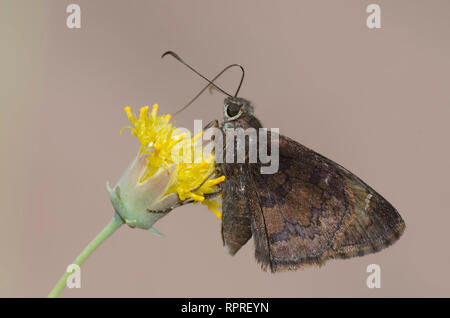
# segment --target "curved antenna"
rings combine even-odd
[[[243,67],[241,65],[237,64],[232,64],[232,66],[237,66],[241,69],[242,73],[240,82],[236,91],[234,97],[237,97],[238,94],[242,85],[245,75],[245,71]]]
[[[205,80],[211,85],[212,85],[221,92],[230,97],[232,97],[232,96],[216,85],[211,81],[207,78],[197,71],[192,67],[188,64],[180,57],[175,53],[172,51],[166,51],[166,52],[162,54],[161,58],[163,58],[167,55],[170,55],[186,66],[199,76]]]
[[[238,93],[244,77],[244,70],[242,66],[238,64],[231,64],[225,68],[214,77],[210,82],[212,83],[218,79],[224,72],[233,67],[237,67],[241,68],[242,72],[242,75],[240,83],[238,88],[234,97],[236,97],[237,93]],[[174,116],[182,111],[191,105],[204,91],[209,88],[211,84],[208,84],[198,93],[185,105],[173,114],[173,116]]]

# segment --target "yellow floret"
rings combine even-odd
[[[213,176],[213,171],[215,170],[214,155],[204,160],[203,155],[196,145],[203,132],[193,137],[183,134],[169,122],[171,118],[171,115],[157,116],[158,105],[155,104],[150,114],[148,112],[150,107],[146,106],[140,108],[139,119],[132,112],[129,106],[125,107],[125,111],[132,125],[128,127],[123,127],[130,129],[132,134],[138,138],[141,144],[140,150],[140,154],[145,153],[149,155],[147,158],[147,166],[144,173],[141,177],[140,182],[144,182],[149,178],[161,167],[167,169],[173,167],[170,184],[165,194],[177,193],[180,201],[191,199],[195,202],[200,202],[205,205],[216,214],[220,220],[221,214],[218,209],[220,208],[220,203],[217,198],[209,199],[205,199],[205,195],[218,193],[217,184],[224,181],[225,176],[217,177]],[[196,157],[202,159],[197,163],[193,162]]]

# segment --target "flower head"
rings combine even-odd
[[[117,212],[130,226],[148,229],[160,218],[165,215],[176,206],[189,202],[200,202],[208,207],[220,218],[220,205],[217,184],[223,181],[224,177],[215,177],[215,171],[214,158],[211,154],[207,159],[197,146],[200,135],[191,136],[189,132],[182,132],[170,123],[171,115],[157,116],[158,105],[153,105],[153,110],[149,113],[149,106],[142,107],[138,116],[132,113],[130,107],[125,107],[125,111],[131,123],[127,128],[139,139],[141,145],[138,154],[113,189],[108,188],[112,202]],[[198,157],[201,160],[193,160]]]

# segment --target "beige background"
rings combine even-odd
[[[135,109],[146,104],[159,103],[163,112],[172,113],[195,94],[205,83],[173,59],[160,59],[160,54],[169,48],[177,52],[206,75],[211,77],[230,62],[245,65],[247,76],[240,95],[255,101],[257,114],[266,127],[279,127],[282,132],[345,166],[360,176],[396,206],[406,221],[407,230],[398,243],[381,253],[351,260],[331,261],[324,267],[273,275],[261,271],[253,258],[253,241],[249,243],[233,258],[222,247],[219,220],[205,208],[188,206],[176,210],[155,226],[168,236],[162,240],[148,232],[123,227],[90,258],[82,269],[82,288],[63,291],[65,297],[262,297],[359,296],[363,297],[400,296],[450,296],[449,211],[450,58],[450,1],[376,1],[382,7],[382,30],[369,30],[365,25],[367,1],[77,1],[82,10],[82,29],[67,29],[65,8],[70,1],[2,1],[0,9],[1,36],[0,63],[0,139],[1,143],[0,296],[46,296],[65,268],[111,217],[113,212],[105,188],[105,180],[116,181],[136,152],[139,141],[128,134],[119,135],[119,129],[128,123],[122,107],[129,105]],[[175,121],[178,126],[193,128],[193,118],[208,121],[221,117],[222,94],[204,95]],[[366,287],[366,265],[380,263],[382,270],[382,288],[374,291]],[[238,83],[239,73],[234,69],[220,80],[220,85],[232,92]]]

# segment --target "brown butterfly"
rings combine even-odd
[[[379,194],[354,174],[341,166],[286,136],[279,135],[279,170],[273,174],[261,174],[261,162],[251,163],[218,163],[217,168],[226,178],[221,187],[222,199],[222,241],[232,256],[253,236],[255,244],[255,257],[265,271],[268,267],[273,272],[298,269],[313,264],[321,265],[329,259],[354,257],[376,252],[394,243],[402,234],[405,228],[405,223],[395,208]],[[228,96],[223,103],[224,121],[219,127],[224,131],[228,128],[256,129],[263,128],[260,122],[254,115],[254,108],[247,99],[236,97],[243,80],[243,75],[235,96],[231,96],[213,83],[224,71],[233,66],[241,66],[236,64],[230,65],[210,81],[185,63],[178,55],[170,51],[165,53],[173,56]],[[192,103],[205,89],[204,89],[183,109]],[[226,142],[224,148],[230,143]]]

